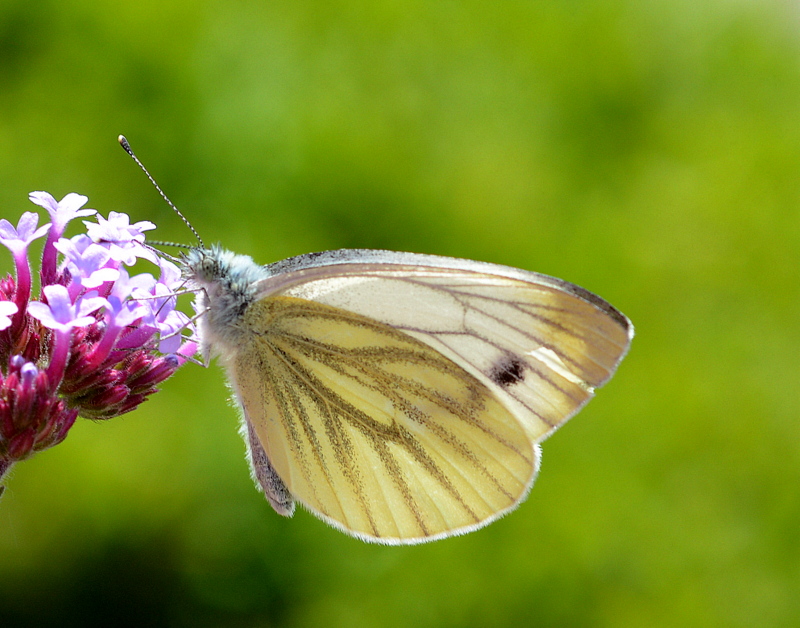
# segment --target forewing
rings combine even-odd
[[[481,527],[514,506],[526,495],[538,469],[538,450],[514,414],[484,382],[430,346],[385,323],[331,305],[290,297],[267,297],[249,306],[243,322],[254,340],[242,346],[229,366],[244,411],[277,474],[296,499],[330,524],[366,540],[388,543],[420,542]]]
[[[416,338],[456,362],[490,390],[500,402],[518,418],[532,441],[539,442],[573,415],[592,397],[594,390],[608,380],[627,351],[634,331],[628,319],[604,300],[577,286],[551,277],[504,266],[436,256],[364,250],[344,250],[301,256],[267,267],[274,275],[261,282],[262,295],[287,295],[320,302],[379,321]]]

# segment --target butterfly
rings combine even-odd
[[[541,274],[494,264],[431,255],[362,249],[309,253],[264,266],[217,246],[205,248],[202,243],[182,256],[185,276],[198,290],[199,331],[203,353],[221,361],[242,414],[242,429],[254,480],[276,512],[291,517],[297,502],[332,526],[363,541],[387,544],[418,544],[480,529],[515,508],[526,498],[540,467],[540,443],[583,407],[611,376],[626,353],[634,334],[631,322],[603,299],[573,284]]]

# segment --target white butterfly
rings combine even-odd
[[[220,356],[242,410],[244,435],[254,478],[277,513],[292,516],[296,500],[325,522],[364,541],[391,544],[414,544],[470,532],[493,521],[523,502],[538,472],[541,442],[581,408],[611,376],[628,349],[634,330],[629,320],[604,300],[573,284],[535,273],[498,265],[436,256],[371,250],[344,250],[307,254],[266,266],[219,248],[195,248],[184,257],[187,277],[200,289],[200,331],[204,353]]]
[[[254,479],[278,514],[292,516],[296,501],[333,526],[364,541],[388,544],[422,543],[479,529],[515,508],[527,495],[539,470],[540,443],[577,412],[612,375],[628,349],[634,332],[629,320],[604,300],[573,284],[547,276],[500,265],[427,255],[371,250],[344,250],[307,254],[265,266],[217,247],[205,248],[198,234],[162,191],[120,135],[120,143],[145,172],[162,196],[186,223],[201,243],[184,256],[184,274],[198,289],[202,352],[220,357],[243,413],[243,432]]]

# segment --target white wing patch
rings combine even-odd
[[[555,352],[545,347],[541,347],[528,352],[528,355],[541,362],[545,367],[550,369],[565,379],[574,383],[584,388],[590,393],[594,391],[593,387],[569,370],[561,359]]]

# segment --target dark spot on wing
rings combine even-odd
[[[523,380],[525,364],[520,358],[510,355],[506,355],[499,359],[493,366],[488,375],[491,380],[500,386],[507,387]]]

